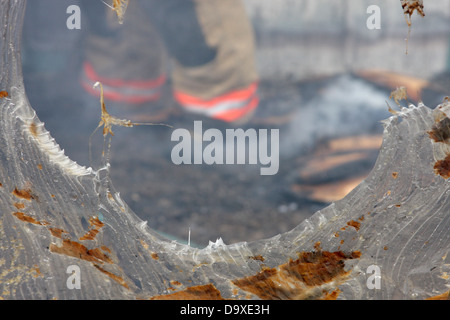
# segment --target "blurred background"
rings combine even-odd
[[[390,116],[386,102],[394,109],[399,108],[389,96],[392,91],[404,85],[409,99],[402,104],[423,102],[432,109],[447,96],[450,83],[450,2],[443,0],[424,1],[425,18],[414,13],[408,42],[408,27],[399,1],[361,0],[241,0],[243,13],[235,13],[236,1],[190,0],[130,0],[121,25],[114,12],[100,0],[29,0],[26,11],[22,52],[24,80],[29,101],[41,120],[68,156],[82,165],[98,168],[101,161],[101,132],[96,133],[90,146],[89,138],[101,119],[98,90],[91,89],[95,79],[104,83],[109,91],[106,107],[112,115],[138,122],[161,122],[173,126],[139,126],[132,128],[113,127],[110,175],[115,187],[132,210],[152,228],[178,241],[186,241],[191,229],[191,244],[202,247],[220,237],[228,244],[270,237],[290,230],[318,210],[343,197],[362,181],[373,168],[382,142],[382,120]],[[173,165],[170,155],[175,143],[171,141],[171,132],[179,127],[192,130],[194,120],[202,120],[204,128],[280,129],[280,161],[278,174],[271,176],[260,176],[259,165]],[[182,105],[184,95],[176,95],[177,90],[190,94],[190,101],[211,101],[215,89],[205,90],[217,73],[220,80],[231,74],[234,80],[226,82],[232,92],[244,93],[243,86],[257,84],[258,106],[243,123],[211,119],[198,112],[191,112]],[[380,7],[380,29],[369,30],[366,22],[372,14],[366,10],[371,4]],[[70,29],[67,25],[75,25],[74,11],[66,11],[71,4],[80,7],[79,28]],[[110,92],[124,88],[122,100]],[[145,90],[146,100],[134,99]],[[201,100],[192,98],[200,90]],[[89,160],[89,146],[94,159]],[[138,93],[130,92],[132,86]]]

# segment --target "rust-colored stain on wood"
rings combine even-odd
[[[94,229],[90,229],[86,234],[79,238],[79,240],[94,240],[99,231],[100,230]]]
[[[441,120],[433,125],[432,130],[427,132],[429,136],[433,141],[438,143],[439,142],[444,143],[450,139],[450,118],[446,117]]]
[[[220,291],[212,284],[208,284],[206,285],[202,285],[189,287],[184,290],[169,294],[156,296],[150,298],[150,300],[225,300],[221,295]]]
[[[15,188],[12,193],[15,196],[19,198],[24,199],[30,201],[32,200],[30,199],[36,199],[36,197],[32,194],[30,189],[19,189]]]
[[[434,166],[435,173],[441,176],[446,179],[448,179],[450,176],[450,154],[448,155],[447,155],[445,159],[437,161]]]
[[[430,297],[425,300],[450,300],[450,291],[449,291],[447,292],[446,292],[442,294]]]
[[[344,261],[350,259],[356,259],[362,255],[358,250],[347,254],[341,251],[332,252],[324,251],[319,249],[318,251],[299,253],[299,258],[295,260],[290,259],[287,263],[275,268],[264,268],[258,274],[240,279],[232,280],[233,284],[243,290],[253,294],[264,300],[273,299],[292,299],[325,298],[327,294],[322,293],[322,296],[316,296],[316,291],[312,289],[335,280],[344,280],[351,272],[344,270]],[[338,294],[336,291],[333,296]]]
[[[111,253],[111,250],[107,247],[103,245],[104,246],[102,246],[99,248],[106,252]]]
[[[89,230],[86,234],[79,238],[79,240],[94,240],[99,231],[104,225],[99,219],[98,217],[91,217],[89,220],[89,224],[91,225],[92,229]]]
[[[31,122],[29,126],[29,129],[33,136],[36,137],[37,137],[38,134],[37,129],[37,125],[33,122]]]
[[[359,230],[361,223],[357,221],[351,220],[348,223],[347,221],[347,225],[355,228],[356,231],[360,231]]]
[[[336,289],[331,292],[330,293],[325,291],[324,294],[324,296],[319,300],[337,300],[337,299],[339,295],[342,291],[340,289]]]
[[[112,259],[98,248],[91,249],[87,249],[87,247],[75,241],[68,239],[64,239],[60,247],[52,243],[49,248],[51,252],[65,255],[92,262],[100,263],[105,262],[109,263],[113,263]]]
[[[169,282],[171,283],[171,285],[177,286],[181,286],[182,285],[179,281],[173,280]]]
[[[54,236],[58,238],[62,238],[62,234],[65,233],[66,233],[68,232],[62,229],[53,227],[49,227],[48,230],[49,228],[50,233]]]
[[[25,222],[34,224],[38,225],[42,225],[43,224],[39,221],[30,216],[29,216],[22,212],[14,212],[13,215],[20,220]]]
[[[435,116],[435,123],[433,126],[431,131],[428,131],[429,136],[434,142],[438,143],[442,143],[450,145],[450,119],[447,114],[443,112],[438,109],[436,109],[437,114]],[[450,155],[448,152],[445,158],[437,161],[434,166],[434,170],[436,174],[441,176],[447,180],[450,176]],[[446,97],[445,102],[449,103],[450,98]]]
[[[124,280],[124,279],[108,271],[96,264],[94,264],[95,269],[96,268],[103,273],[127,289],[129,289],[129,287],[125,281]]]
[[[159,257],[157,253],[153,252],[152,251],[151,256],[154,260],[159,260]]]
[[[253,260],[258,261],[264,262],[264,260],[265,260],[263,256],[259,255],[255,255],[257,256],[250,256],[249,258]]]
[[[360,222],[353,220],[351,220],[346,223],[347,224],[346,226],[341,228],[342,231],[345,231],[348,227],[352,227],[355,228],[356,232],[357,230],[358,232],[361,225],[361,223]],[[359,221],[363,221],[364,220],[364,216],[360,216],[362,217],[358,218]]]

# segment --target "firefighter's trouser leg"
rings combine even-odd
[[[254,40],[253,31],[243,5],[240,0],[194,0],[195,12],[207,46],[215,51],[214,58],[204,64],[193,66],[183,64],[183,61],[176,61],[172,75],[175,98],[185,110],[194,112],[225,121],[236,121],[252,112],[258,106],[257,85],[258,78],[256,70],[254,52]]]
[[[86,48],[81,81],[84,88],[89,92],[95,95],[99,95],[99,90],[91,88],[96,81],[102,81],[105,99],[127,104],[140,104],[156,100],[160,97],[162,87],[166,79],[166,54],[164,45],[159,34],[151,24],[147,15],[136,1],[130,1],[128,7],[123,24],[119,24],[115,13],[100,1],[84,0],[83,12],[88,16],[88,20],[90,32],[86,40]]]

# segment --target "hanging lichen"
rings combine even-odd
[[[124,15],[127,9],[129,0],[113,0],[112,3],[112,5],[110,5],[104,2],[107,6],[111,8],[116,13],[120,24],[122,24],[124,19]]]
[[[98,125],[90,137],[89,145],[90,155],[90,160],[92,164],[91,152],[92,138],[99,128],[103,126],[103,130],[102,132],[104,139],[104,144],[102,154],[103,161],[105,165],[109,160],[110,151],[111,143],[111,137],[115,135],[112,130],[113,125],[125,127],[130,127],[142,125],[159,125],[166,126],[172,129],[172,126],[166,124],[160,123],[135,123],[130,120],[126,119],[120,119],[109,114],[106,108],[104,101],[103,87],[100,82],[96,82],[93,87],[100,87],[100,93],[101,115],[101,119]],[[106,145],[106,135],[110,134],[109,140]],[[107,157],[105,159],[105,146],[107,149],[106,153]]]
[[[406,39],[406,50],[405,54],[408,54],[408,42],[410,37],[412,20],[412,15],[416,10],[419,15],[423,17],[425,16],[424,10],[423,0],[401,0],[401,3],[406,21],[408,26],[408,35]]]

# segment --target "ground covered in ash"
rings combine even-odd
[[[252,121],[241,128],[280,129],[280,152],[278,173],[270,176],[260,176],[261,165],[175,165],[171,159],[171,150],[178,143],[171,141],[171,133],[177,128],[185,128],[192,132],[194,120],[203,120],[203,129],[216,128],[224,132],[228,128],[235,128],[225,124],[185,115],[176,110],[164,123],[170,124],[173,128],[161,126],[138,126],[131,128],[114,127],[111,154],[111,178],[116,189],[132,210],[152,228],[179,241],[186,241],[191,229],[191,244],[202,247],[220,237],[228,244],[243,241],[250,241],[271,237],[289,230],[330,202],[313,196],[311,190],[323,183],[335,185],[335,189],[341,188],[339,184],[351,178],[361,179],[373,168],[379,149],[365,150],[364,156],[354,157],[352,161],[343,161],[310,174],[305,173],[305,169],[324,160],[328,153],[315,152],[325,148],[330,140],[350,136],[379,135],[383,132],[380,120],[389,117],[385,101],[389,96],[388,90],[369,83],[350,74],[346,74],[301,82],[280,83],[262,82],[260,88],[261,102],[258,113]],[[25,75],[25,83],[30,102],[47,128],[68,156],[82,165],[90,166],[89,156],[89,137],[96,127],[100,119],[99,99],[87,96],[75,81],[63,85],[61,81]],[[92,150],[94,169],[101,154],[102,133],[98,132],[93,139]],[[127,110],[111,106],[110,113],[126,117]],[[159,105],[168,106],[173,105],[168,94]]]

